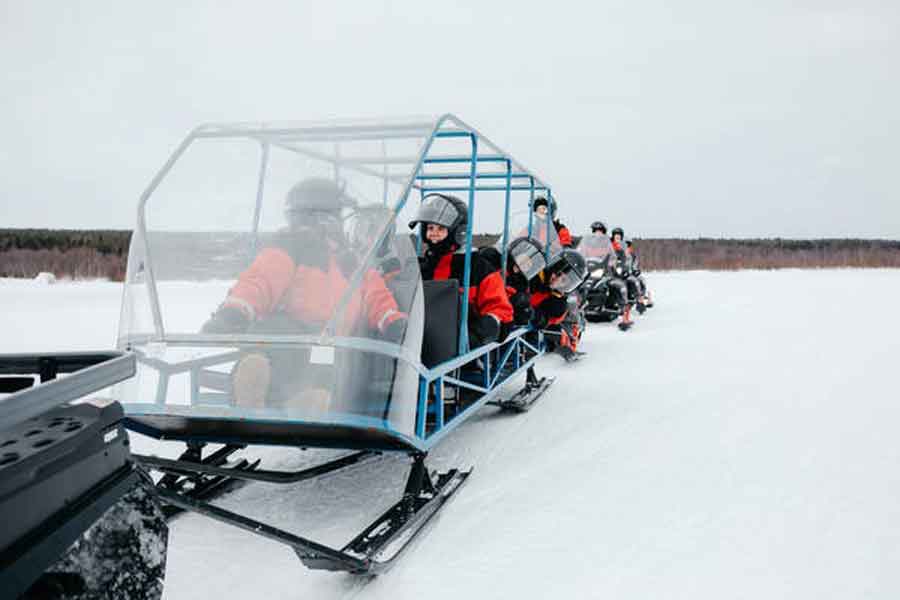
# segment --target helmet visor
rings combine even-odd
[[[523,242],[513,244],[510,249],[509,255],[526,279],[531,279],[546,267],[546,260],[540,248],[535,243]]]
[[[452,202],[441,196],[435,195],[427,197],[420,206],[418,211],[414,220],[410,222],[410,227],[414,227],[417,223],[432,223],[451,228],[459,222],[460,218],[459,212]]]
[[[551,275],[550,287],[555,290],[565,294],[567,294],[573,291],[582,283],[583,279],[570,269],[568,269],[561,272]]]

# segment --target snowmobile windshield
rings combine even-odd
[[[131,243],[117,346],[135,351],[139,373],[116,392],[130,416],[190,417],[376,428],[408,436],[414,435],[424,321],[422,284],[413,240],[406,227],[415,210],[402,210],[416,158],[429,138],[433,122],[381,126],[357,123],[291,126],[223,126],[195,132],[145,196]]]
[[[592,267],[592,275],[598,277],[603,275],[613,262],[614,252],[610,239],[604,235],[592,235],[582,237],[577,249],[583,255]]]

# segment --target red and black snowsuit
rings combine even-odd
[[[476,251],[471,254],[470,283],[468,296],[469,304],[469,332],[472,347],[497,340],[513,321],[513,308],[509,301],[500,272],[487,260],[480,256]],[[420,261],[423,280],[439,280],[456,279],[460,285],[460,293],[463,293],[465,257],[464,253],[457,253],[455,244],[444,245],[440,244],[433,247],[428,247]],[[496,320],[498,333],[493,335],[487,335],[478,324],[479,318],[489,316]]]

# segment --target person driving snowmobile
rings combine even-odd
[[[465,255],[460,249],[465,245],[468,214],[467,205],[456,196],[433,193],[424,198],[415,217],[409,224],[410,230],[419,225],[425,248],[419,263],[423,280],[438,280],[455,279],[462,286],[464,282],[464,271]],[[500,340],[503,326],[513,323],[513,309],[506,294],[502,277],[498,270],[476,252],[471,254],[469,291],[468,295],[469,307],[468,328],[471,348]]]
[[[569,230],[557,217],[557,204],[551,195],[549,205],[547,198],[543,197],[536,198],[533,203],[533,210],[542,218],[546,218],[548,211],[560,241],[563,247],[572,247],[573,242],[571,234]]]

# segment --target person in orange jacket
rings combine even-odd
[[[372,337],[394,343],[401,343],[406,331],[407,318],[376,268],[366,268],[356,289],[347,292],[353,275],[359,266],[359,257],[348,250],[341,213],[356,204],[341,188],[328,178],[307,178],[294,185],[285,198],[285,215],[289,227],[276,235],[272,243],[262,249],[248,268],[242,272],[215,313],[203,326],[201,332],[211,334],[267,333],[322,334],[333,318],[336,335]],[[309,350],[296,349],[248,353],[236,364],[232,372],[233,395],[237,404],[255,407],[283,404],[297,394],[293,379],[315,382],[315,399],[308,403],[327,409],[333,385],[333,374],[326,369],[318,369],[309,363]]]
[[[297,183],[288,193],[285,204],[288,229],[279,233],[274,243],[262,249],[253,262],[238,278],[220,307],[203,329],[207,333],[230,333],[257,329],[270,318],[285,316],[293,322],[289,327],[296,333],[321,333],[348,287],[350,277],[358,266],[356,257],[348,251],[342,228],[341,211],[354,203],[333,181],[322,178],[310,178]],[[370,268],[364,273],[360,289],[352,292],[343,314],[338,317],[339,334],[358,333],[364,319],[370,330],[386,340],[399,342],[405,329],[406,315],[401,311],[379,272]]]
[[[467,205],[456,196],[433,193],[424,198],[416,216],[409,224],[411,230],[419,225],[425,248],[419,263],[423,280],[437,280],[456,279],[462,287],[464,283],[464,269],[465,255],[460,250],[465,243],[468,214]],[[500,340],[503,332],[508,329],[513,320],[513,309],[508,299],[500,272],[477,252],[473,251],[471,255],[469,292],[468,296],[469,306],[468,329],[471,348]]]
[[[557,206],[555,200],[551,197],[549,204],[547,199],[543,197],[537,197],[533,203],[533,210],[542,218],[546,218],[547,213],[549,212],[561,244],[564,247],[571,248],[573,244],[572,236],[569,230],[557,217]]]

